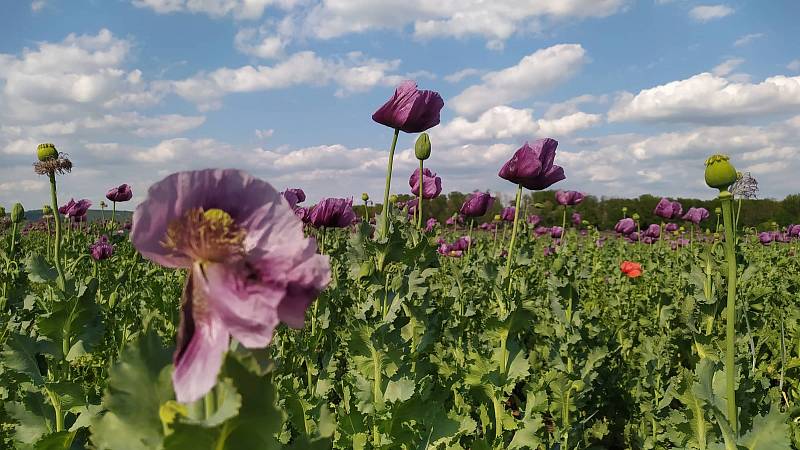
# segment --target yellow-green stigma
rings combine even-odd
[[[162,244],[166,248],[187,255],[196,261],[219,262],[241,255],[243,251],[243,243],[246,233],[236,225],[232,217],[226,212],[220,209],[214,208],[204,211],[201,207],[187,211],[181,218],[174,221],[168,226],[166,237]]]

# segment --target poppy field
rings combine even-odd
[[[58,180],[79,164],[48,143],[30,151],[35,172],[49,181],[50,194],[39,220],[27,220],[22,204],[0,214],[0,448],[134,450],[157,449],[624,449],[775,450],[800,448],[800,259],[800,224],[759,230],[742,226],[741,202],[754,196],[758,184],[725,155],[715,154],[694,171],[706,181],[719,206],[713,211],[662,197],[653,211],[658,223],[640,220],[645,211],[619,210],[614,229],[599,229],[576,210],[588,195],[569,188],[569,175],[558,164],[558,141],[547,138],[524,143],[497,172],[517,194],[495,217],[488,213],[498,200],[487,192],[474,191],[448,218],[433,218],[425,207],[443,193],[443,181],[426,162],[436,145],[425,131],[437,125],[444,101],[436,92],[419,90],[414,82],[404,82],[372,118],[388,128],[387,181],[382,202],[371,206],[368,194],[309,202],[300,186],[280,191],[268,181],[233,168],[177,172],[150,186],[131,217],[123,213],[138,186],[118,185],[104,194],[112,209],[99,220],[88,220],[92,202],[59,191]],[[410,174],[394,174],[406,184],[391,184],[393,155],[399,133],[419,134],[414,151],[420,167]],[[531,201],[531,193],[553,188],[552,207]]]

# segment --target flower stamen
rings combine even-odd
[[[215,208],[204,211],[202,208],[194,208],[186,212],[183,217],[170,223],[167,230],[166,237],[161,243],[164,248],[187,255],[196,261],[215,262],[221,262],[244,255],[243,243],[247,232],[237,226],[231,216],[225,211]]]

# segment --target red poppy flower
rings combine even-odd
[[[642,269],[640,264],[635,262],[625,260],[620,265],[620,269],[622,273],[630,278],[634,278],[639,277],[642,273]]]

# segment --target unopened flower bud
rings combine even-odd
[[[48,205],[43,205],[42,210],[42,214],[45,215],[52,215],[52,208]]]
[[[638,221],[640,218],[639,214],[638,213],[634,213],[631,217],[634,221]]]
[[[54,144],[50,143],[43,143],[38,145],[37,150],[37,155],[38,159],[42,162],[58,158],[58,152]]]
[[[729,161],[729,156],[717,154],[710,157],[706,160],[705,178],[706,184],[710,187],[719,189],[720,191],[724,191],[737,180],[737,173],[734,167]]]
[[[398,196],[395,194],[391,194],[389,198],[389,203],[393,204],[397,203],[398,199]]]
[[[628,209],[627,207],[622,207],[622,211],[623,213],[627,213]]]
[[[501,215],[497,214],[495,215],[494,215],[493,219],[495,222],[499,222],[501,219]]]
[[[716,215],[718,215],[722,214],[722,209],[720,207],[716,207],[714,211]]]
[[[431,145],[429,135],[423,131],[419,136],[415,144],[415,155],[418,160],[425,160],[429,158],[431,153]]]
[[[362,201],[367,202],[369,200],[369,196],[368,193],[364,192],[361,196]]]
[[[12,209],[11,214],[11,219],[12,223],[18,224],[22,222],[25,218],[25,211],[23,205],[20,203],[15,203]]]

